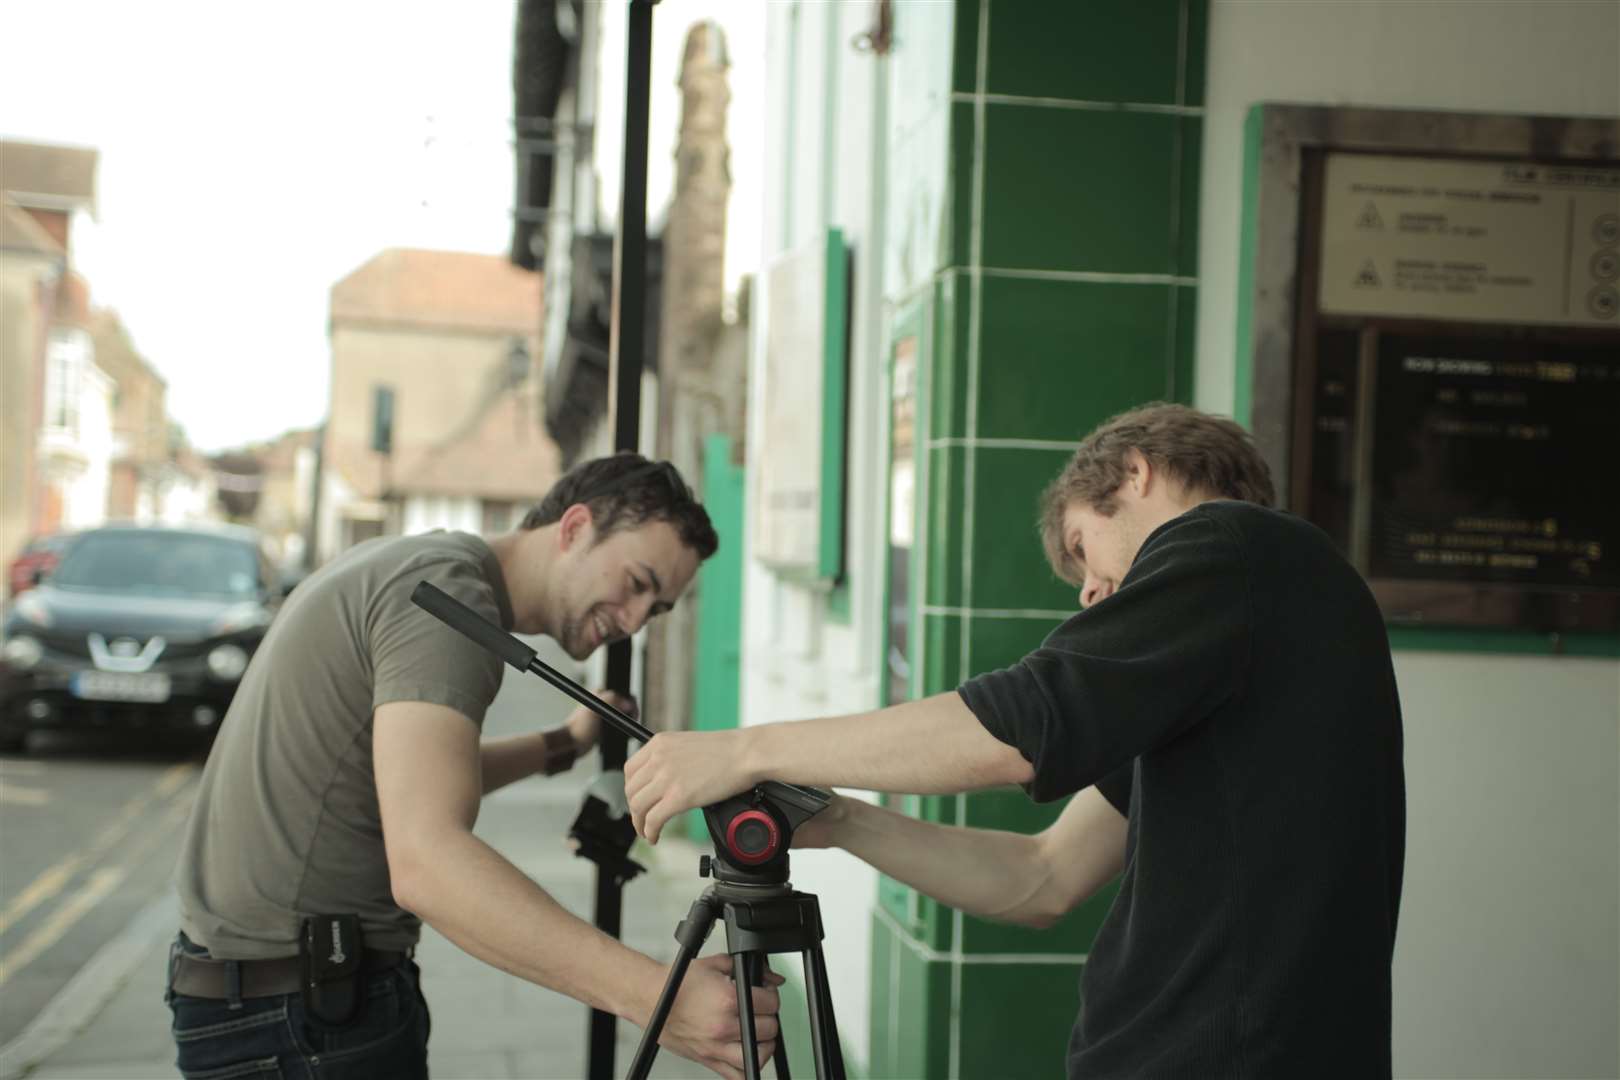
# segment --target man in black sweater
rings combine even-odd
[[[1238,425],[1181,406],[1151,405],[1114,418],[1089,435],[1043,499],[1042,536],[1053,571],[1080,588],[1081,610],[1017,665],[971,679],[957,691],[869,713],[707,734],[662,733],[632,758],[625,773],[633,820],[650,840],[672,816],[768,779],[914,793],[950,793],[1016,781],[1039,801],[1074,795],[1055,824],[1038,836],[937,826],[844,797],[795,835],[797,846],[838,846],[948,904],[978,916],[1048,926],[1122,872],[1121,888],[1089,955],[1067,1064],[1070,1077],[1386,1076],[1390,1075],[1390,967],[1402,879],[1405,820],[1400,711],[1383,622],[1368,589],[1321,531],[1274,509],[1268,469]]]

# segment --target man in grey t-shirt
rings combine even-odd
[[[502,677],[499,660],[410,603],[416,583],[428,581],[508,631],[549,634],[576,660],[631,633],[672,606],[718,543],[707,515],[672,466],[621,454],[581,464],[562,478],[515,532],[488,541],[459,532],[381,539],[357,546],[306,580],[289,598],[245,674],[204,772],[177,870],[183,924],[171,965],[169,996],[182,1074],[193,1077],[253,1066],[301,1075],[318,1063],[322,1077],[425,1077],[428,1019],[410,954],[425,920],[461,948],[497,967],[643,1025],[666,977],[663,967],[572,915],[471,832],[481,795],[529,775],[560,771],[596,740],[597,718],[582,708],[557,730],[481,743],[480,725]],[[693,965],[664,1029],[662,1044],[729,1077],[741,1077],[741,1043],[728,957]],[[342,942],[352,924],[322,919],[320,959],[342,975],[363,954],[360,968],[307,1001],[298,940],[307,917],[356,916],[364,950]],[[776,991],[755,989],[761,1044],[775,1034]]]

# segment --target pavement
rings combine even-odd
[[[20,1035],[0,1049],[0,1080],[145,1080],[178,1077],[163,990],[168,948],[178,924],[172,891],[156,897],[95,955]],[[588,1012],[579,1002],[508,975],[468,955],[425,926],[417,956],[432,1017],[430,1071],[435,1080],[569,1080],[586,1076]],[[562,776],[524,780],[486,798],[475,831],[570,910],[590,917],[596,867],[568,851],[565,836],[594,772],[594,756]],[[667,964],[675,955],[674,928],[707,883],[697,875],[698,846],[668,835],[655,849],[641,843],[633,854],[649,871],[626,885],[622,940]],[[525,682],[515,687],[510,673],[486,724],[486,735],[521,729],[534,723],[537,699],[552,713],[540,723],[554,723],[561,715]],[[672,1080],[714,1076],[708,1070],[661,1050],[651,1075]],[[639,1040],[640,1028],[620,1021],[614,1075],[625,1074]],[[724,933],[715,933],[703,952],[722,951]]]
[[[34,1080],[149,1080],[178,1077],[162,991],[168,947],[178,923],[173,895],[165,894],[149,905],[69,983],[22,1034],[0,1052],[0,1077]],[[427,927],[417,952],[431,1014],[430,1071],[435,1080],[564,1080],[586,1076],[587,1009],[572,999],[515,978],[468,955]],[[569,853],[563,842],[590,775],[587,761],[571,775],[526,781],[486,798],[476,831],[572,911],[590,913],[595,866]],[[643,845],[637,850],[648,872],[627,885],[622,937],[627,943],[666,963],[675,955],[673,930],[705,883],[696,874],[698,847],[671,837],[652,850]],[[661,1050],[651,1075],[666,1078],[710,1077],[713,1073]],[[621,1020],[614,1073],[622,1076],[634,1054],[641,1030]],[[724,934],[715,934],[704,952],[717,951]]]

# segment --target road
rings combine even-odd
[[[35,740],[25,755],[0,756],[0,1047],[13,1040],[83,966],[154,900],[170,889],[180,838],[201,769],[201,755],[180,749],[153,750],[127,740],[61,735]],[[574,704],[538,678],[509,670],[485,722],[485,734],[498,737],[555,725]],[[527,638],[547,662],[575,678],[579,668],[548,641]]]
[[[16,1036],[98,949],[170,885],[180,834],[200,770],[198,755],[180,750],[152,750],[104,737],[75,736],[36,740],[26,756],[0,756],[0,1046]]]

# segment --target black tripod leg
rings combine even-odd
[[[646,1080],[658,1049],[658,1040],[690,963],[706,939],[716,917],[716,913],[707,894],[694,902],[686,918],[678,925],[675,935],[679,947],[668,977],[639,1045],[628,1074],[629,1080]]]
[[[791,1073],[785,1041],[785,1033],[779,1025],[775,1050],[771,1060],[775,1070],[775,1080],[791,1080]],[[767,954],[749,954],[749,965],[752,985],[763,987],[768,985],[765,976],[769,968]]]
[[[753,954],[738,953],[732,955],[734,984],[736,989],[741,1030],[742,1058],[745,1080],[761,1080],[758,1056],[758,1043],[755,1012],[752,1001],[752,991]]]
[[[841,1052],[830,987],[820,945],[818,941],[803,951],[803,959],[807,985],[806,990],[812,1033],[812,1042],[818,1080],[845,1080],[846,1072]]]

